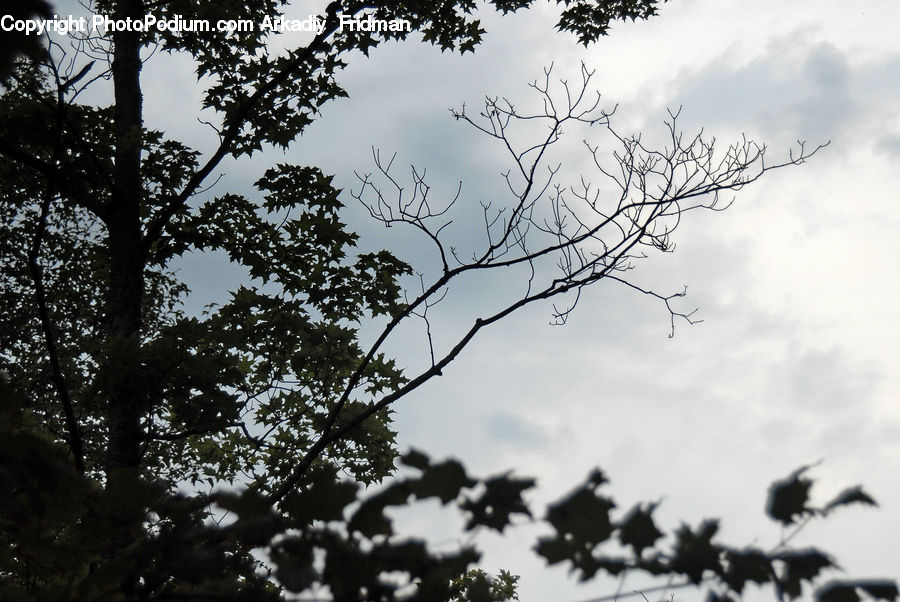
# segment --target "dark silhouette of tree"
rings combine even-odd
[[[672,114],[669,145],[659,150],[617,133],[591,93],[587,68],[580,86],[552,90],[550,72],[534,85],[546,108],[525,115],[503,100],[488,99],[480,121],[462,109],[453,114],[507,147],[513,160],[507,206],[484,206],[486,244],[469,258],[441,235],[450,207],[433,205],[424,176],[413,169],[413,187],[404,189],[376,153],[377,177],[362,176],[358,196],[377,220],[416,227],[432,240],[442,269],[414,295],[402,286],[411,267],[388,252],[356,253],[357,236],[340,221],[340,193],[317,167],[275,164],[257,181],[253,197],[215,190],[215,173],[224,160],[292,144],[329,100],[347,95],[334,78],[357,49],[366,55],[388,39],[404,40],[413,32],[443,49],[473,51],[483,33],[472,2],[343,1],[328,5],[320,32],[305,46],[270,55],[265,31],[202,34],[149,28],[72,34],[71,47],[49,42],[37,59],[16,61],[0,98],[0,261],[2,265],[0,363],[4,372],[0,456],[4,550],[0,559],[3,597],[60,600],[278,599],[282,593],[326,586],[336,600],[448,599],[478,555],[471,548],[441,557],[416,541],[396,541],[383,509],[434,496],[470,515],[469,527],[506,528],[511,515],[531,515],[520,494],[534,482],[505,476],[478,482],[453,461],[436,464],[414,452],[403,461],[422,473],[357,500],[357,483],[376,483],[392,472],[396,455],[389,406],[441,373],[483,328],[534,302],[565,298],[554,314],[563,323],[583,287],[611,280],[660,298],[672,318],[692,319],[672,303],[684,293],[662,294],[635,286],[626,275],[646,247],[671,251],[670,236],[687,211],[720,208],[719,195],[738,190],[774,168],[802,163],[817,150],[803,147],[780,163],[766,163],[765,148],[745,139],[719,153],[710,139],[680,135]],[[713,542],[714,525],[680,530],[674,554],[649,556],[652,506],[642,506],[626,519],[609,519],[610,502],[596,491],[604,480],[599,472],[577,493],[549,509],[547,519],[563,539],[539,542],[538,551],[551,562],[570,560],[583,577],[628,569],[684,574],[696,585],[711,575],[739,594],[742,576],[726,577],[744,557]],[[527,271],[522,294],[479,318],[446,349],[430,343],[431,365],[417,374],[405,374],[382,348],[406,320],[425,319],[445,290],[465,274],[490,274],[514,266]],[[206,108],[216,114],[214,150],[205,155],[144,124],[141,68],[150,47],[192,57]],[[611,165],[590,145],[600,174],[621,192],[609,204],[588,182],[567,190],[546,167],[547,154],[570,122],[607,128],[619,146]],[[118,21],[156,19],[261,21],[284,7],[281,1],[227,2],[96,0],[91,8]],[[226,303],[197,318],[179,309],[188,287],[171,270],[173,263],[187,252],[221,252],[250,275]],[[657,0],[565,1],[557,28],[588,43],[607,33],[611,22],[655,15]],[[766,557],[789,567],[786,576],[773,572],[768,580],[790,596],[828,565],[803,557]],[[364,16],[409,22],[411,31],[356,31],[340,26],[342,17]],[[636,554],[618,564],[585,554],[615,533]],[[509,135],[518,124],[545,123],[541,138],[520,148]],[[85,92],[111,82],[109,104],[82,104]],[[357,325],[370,321],[385,325],[371,345],[360,343]],[[531,6],[529,0],[493,0],[492,6],[505,13]],[[397,570],[416,583],[411,593],[384,575]],[[213,522],[216,509],[227,511],[234,521]],[[862,491],[847,503],[870,500]],[[252,552],[266,551],[265,565]],[[339,470],[356,482],[340,481]]]
[[[23,54],[38,58],[42,53],[43,48],[37,36],[27,34],[23,31],[18,31],[14,29],[9,30],[0,28],[0,81],[5,81],[10,73],[13,60],[19,55]],[[22,0],[4,8],[4,14],[11,17],[16,21],[39,18],[51,18],[51,8],[44,0]]]

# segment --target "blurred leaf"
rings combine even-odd
[[[342,519],[345,508],[356,500],[359,487],[355,482],[338,480],[335,467],[329,466],[311,471],[308,485],[302,490],[286,498],[281,504],[281,508],[293,519],[303,525],[307,525],[317,520],[328,521],[338,521]]]
[[[410,449],[409,451],[401,456],[401,461],[404,465],[419,469],[419,470],[424,471],[430,466],[430,460],[427,455],[415,449]]]
[[[363,503],[360,507],[353,515],[348,525],[349,530],[358,532],[365,537],[373,537],[377,535],[383,535],[388,536],[392,534],[392,522],[384,513],[384,505],[368,501]]]
[[[571,558],[573,553],[572,546],[559,536],[552,537],[540,537],[535,547],[535,552],[544,557],[550,565],[559,563]]]
[[[852,584],[831,582],[816,592],[815,599],[818,602],[859,602],[861,599],[856,591],[856,587]]]
[[[806,549],[804,550],[782,552],[774,556],[775,559],[784,562],[784,570],[779,582],[784,592],[792,599],[799,597],[802,593],[803,580],[811,584],[821,571],[828,568],[838,568],[829,556],[816,549]]]
[[[596,545],[608,539],[614,530],[608,513],[616,506],[612,500],[596,493],[598,487],[607,482],[601,472],[595,470],[584,485],[559,502],[548,507],[546,519],[557,531],[562,536],[569,537],[578,542]]]
[[[438,464],[430,465],[423,469],[423,473],[418,480],[410,480],[410,486],[418,499],[424,499],[430,497],[437,497],[441,500],[442,504],[446,504],[458,497],[462,488],[474,486],[477,482],[470,478],[461,464],[455,460],[448,460]]]
[[[623,545],[631,546],[637,556],[641,556],[643,550],[652,547],[659,538],[663,537],[663,533],[657,528],[651,515],[658,505],[652,504],[645,506],[637,503],[619,525],[619,539]]]
[[[766,511],[771,518],[784,524],[789,525],[795,522],[795,517],[814,513],[814,509],[807,506],[809,491],[813,483],[811,479],[801,477],[811,466],[804,466],[794,472],[785,479],[773,483],[769,490]]]
[[[843,581],[832,581],[826,584],[818,590],[815,595],[816,602],[856,602],[862,599],[856,590],[861,589],[874,599],[879,600],[895,601],[900,595],[896,582],[884,580],[857,580]]]
[[[889,600],[893,601],[900,598],[900,592],[896,581],[882,580],[865,580],[855,582],[857,587],[866,591],[869,595],[878,600]]]
[[[855,486],[846,489],[839,494],[825,506],[824,510],[828,512],[838,507],[858,503],[877,507],[878,505],[875,500],[864,491],[861,486]]]
[[[277,568],[275,575],[281,584],[291,592],[301,592],[313,585],[320,577],[313,565],[313,547],[311,543],[295,537],[282,539],[272,550],[271,557]]]
[[[484,484],[485,489],[484,493],[476,499],[466,499],[460,507],[471,514],[465,528],[471,530],[478,526],[485,526],[501,532],[511,523],[511,514],[520,514],[531,517],[531,513],[522,497],[522,492],[535,486],[534,479],[517,479],[504,475],[488,479]]]
[[[692,531],[687,525],[682,525],[676,533],[677,539],[671,564],[672,571],[687,575],[692,583],[698,584],[703,580],[704,572],[708,570],[720,575],[724,572],[719,558],[720,554],[720,548],[711,542],[718,529],[718,520],[705,520],[699,526],[696,531]]]
[[[771,560],[766,553],[756,549],[748,549],[746,550],[725,550],[725,556],[727,568],[723,576],[724,580],[732,590],[740,594],[748,580],[761,585],[770,582],[773,577]]]
[[[261,518],[270,515],[272,511],[272,506],[267,498],[255,490],[243,490],[245,491],[235,493],[229,492],[220,492],[215,495],[214,499],[218,505],[227,510],[234,513],[241,519],[248,519]]]

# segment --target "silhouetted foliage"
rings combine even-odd
[[[21,31],[2,29],[0,33],[0,82],[6,81],[10,73],[14,59],[19,55],[29,55],[36,58],[40,57],[44,50],[38,37],[34,35],[29,35]],[[18,21],[37,18],[49,18],[51,14],[51,8],[45,0],[18,0],[20,1],[5,6],[2,15],[9,15]]]
[[[484,528],[501,532],[533,515],[522,495],[535,481],[506,475],[475,479],[455,460],[433,463],[421,452],[411,451],[400,460],[414,474],[394,479],[373,493],[361,494],[358,483],[339,479],[335,466],[317,465],[305,488],[287,497],[278,507],[256,491],[219,492],[202,501],[224,514],[217,522],[198,519],[197,499],[168,493],[164,485],[134,480],[126,493],[101,488],[72,469],[62,449],[23,424],[21,413],[8,405],[3,408],[0,445],[4,486],[13,493],[0,507],[0,521],[7,544],[0,594],[4,599],[118,599],[115,586],[125,576],[135,580],[135,599],[280,599],[279,591],[325,593],[335,600],[398,600],[492,602],[517,598],[516,577],[505,571],[492,580],[482,571],[467,571],[480,555],[472,546],[441,554],[430,551],[425,541],[397,535],[388,511],[433,498],[464,515],[466,532]],[[792,600],[821,581],[822,572],[837,567],[831,556],[815,548],[792,548],[786,540],[769,550],[730,547],[717,541],[718,521],[707,520],[694,527],[682,525],[667,535],[651,517],[656,504],[637,504],[627,513],[614,512],[617,503],[601,489],[609,482],[596,470],[580,487],[546,509],[543,520],[555,533],[538,541],[534,549],[551,564],[567,563],[582,581],[603,573],[643,572],[653,576],[683,576],[687,580],[668,584],[667,590],[696,585],[709,587],[709,599],[727,600],[740,595],[748,582],[770,586]],[[876,599],[896,600],[898,590],[892,581],[831,581],[816,591],[817,601],[848,600],[859,590]],[[131,546],[108,559],[108,532],[121,513],[149,513],[155,525]],[[262,550],[270,568],[263,572],[246,552]],[[859,497],[829,508],[870,502],[871,498],[858,487]],[[266,578],[274,575],[280,587]]]

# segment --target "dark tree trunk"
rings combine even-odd
[[[106,323],[107,349],[105,378],[108,389],[108,423],[107,476],[111,484],[121,472],[133,473],[140,461],[142,399],[139,359],[144,262],[141,249],[141,224],[140,220],[142,189],[140,169],[142,126],[142,98],[140,84],[140,62],[141,33],[132,31],[114,32],[113,76],[115,100],[114,126],[115,144],[115,176],[110,204],[106,212],[110,277],[106,301],[107,307]],[[115,19],[142,19],[144,9],[141,0],[121,0]]]
[[[143,270],[141,216],[142,186],[140,164],[142,140],[142,98],[140,84],[140,59],[141,37],[140,32],[122,31],[113,34],[113,55],[115,167],[112,193],[109,206],[105,208],[104,217],[108,233],[109,286],[106,299],[106,339],[103,378],[107,393],[107,413],[108,441],[106,453],[106,486],[119,507],[112,519],[107,560],[113,562],[133,541],[140,528],[143,511],[132,492],[138,478],[142,437],[141,421],[144,405],[140,381],[141,311],[143,288]],[[142,0],[120,0],[114,19],[140,19],[144,11]],[[139,575],[124,574],[119,584],[119,593],[126,599],[134,599]]]

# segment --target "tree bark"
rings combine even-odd
[[[140,461],[142,394],[140,388],[140,339],[144,265],[141,249],[141,208],[142,186],[140,167],[142,139],[142,97],[140,83],[140,63],[141,33],[133,31],[120,31],[113,34],[113,55],[115,166],[112,195],[105,216],[108,235],[109,287],[107,293],[105,378],[108,394],[108,420],[107,476],[110,486],[120,472],[133,473]],[[121,0],[115,15],[116,19],[142,19],[144,12],[142,0]]]

